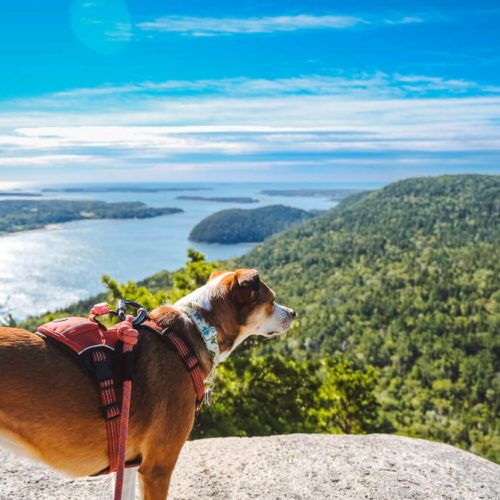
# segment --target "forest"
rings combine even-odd
[[[182,212],[179,208],[152,208],[141,202],[120,202],[110,203],[99,201],[53,200],[0,200],[0,232],[14,232],[42,228],[47,225],[86,219],[148,218]]]
[[[314,217],[316,213],[296,208],[280,205],[274,205],[251,209],[228,209],[219,211],[207,217],[198,223],[190,233],[189,239],[193,241],[228,244],[248,242],[260,242],[275,233],[282,231],[294,224]]]
[[[174,273],[164,271],[140,283],[119,284],[108,276],[104,277],[109,301],[122,296],[141,302],[149,308],[175,300],[204,283],[212,270],[219,268],[255,267],[277,293],[278,301],[297,310],[299,318],[289,334],[276,341],[249,339],[218,370],[213,405],[204,410],[192,437],[236,435],[245,436],[297,432],[328,432],[341,433],[390,432],[450,443],[500,463],[500,176],[465,175],[411,179],[393,183],[380,190],[351,196],[332,209],[268,239],[245,256],[225,263],[206,262],[201,254],[191,249],[186,267]],[[46,319],[67,314],[63,311],[40,318],[31,318],[25,325],[32,328]],[[72,314],[85,311],[83,303],[71,309]]]

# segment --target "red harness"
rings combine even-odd
[[[146,326],[155,333],[159,335],[170,343],[178,353],[186,368],[190,374],[196,393],[196,412],[200,411],[203,403],[205,392],[205,385],[203,373],[198,359],[192,348],[176,333],[168,328],[163,329],[157,324],[151,320],[147,320],[140,326]]]
[[[38,333],[53,340],[66,347],[76,355],[86,370],[91,373],[97,384],[106,425],[108,446],[109,466],[95,475],[117,472],[115,499],[120,499],[123,479],[130,400],[132,372],[132,358],[129,354],[143,332],[149,329],[167,341],[177,351],[190,375],[196,392],[196,412],[201,409],[205,391],[204,378],[198,358],[191,347],[177,334],[168,328],[164,329],[151,320],[144,321],[139,327],[146,327],[138,330],[132,325],[133,317],[129,316],[123,321],[107,329],[95,317],[109,312],[107,305],[99,304],[92,309],[90,319],[79,317],[72,317],[54,320],[39,327]],[[112,369],[112,363],[123,354],[122,362],[125,366],[125,374],[123,378],[123,393],[121,410],[115,392],[115,376]],[[129,466],[137,466],[138,461],[125,464]]]

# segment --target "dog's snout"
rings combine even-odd
[[[290,308],[290,316],[294,319],[296,318],[297,314],[295,310]]]

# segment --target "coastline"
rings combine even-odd
[[[165,217],[178,214],[183,212],[180,208],[178,212],[171,212],[173,213],[155,215],[150,217],[131,217],[111,218],[107,217],[103,218],[83,218],[70,220],[65,222],[53,223],[49,223],[40,227],[29,229],[23,229],[11,231],[0,232],[0,238],[21,234],[23,234],[46,231],[58,231],[64,229],[66,225],[74,223],[106,221],[115,221],[120,222],[124,221],[152,219],[161,217]]]
[[[83,219],[48,225],[37,228],[0,233],[0,242],[0,305],[5,304],[16,319],[24,319],[27,314],[37,315],[44,311],[52,311],[81,300],[86,300],[102,292],[101,278],[105,273],[120,282],[144,280],[162,270],[174,271],[185,265],[187,248],[193,248],[205,254],[208,261],[223,261],[243,255],[250,251],[255,242],[225,245],[214,243],[199,243],[187,239],[193,227],[203,219],[218,210],[226,209],[227,204],[186,201],[176,204],[176,193],[110,193],[97,196],[93,194],[81,194],[77,199],[109,202],[140,201],[151,207],[176,207],[185,210],[181,213],[142,219]],[[224,197],[258,197],[257,193],[263,189],[274,187],[270,182],[245,185],[232,184],[210,185],[215,196]],[[288,205],[308,210],[317,209],[330,209],[335,203],[315,198],[288,198]],[[278,200],[274,197],[261,200],[256,206],[274,204]],[[63,199],[74,198],[71,194],[61,193]],[[245,208],[249,205],[234,205],[234,208]]]

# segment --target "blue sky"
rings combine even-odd
[[[28,0],[21,2],[0,4],[0,182],[59,182],[133,180],[185,181],[210,180],[331,181],[384,182],[408,176],[460,172],[500,172],[500,7],[496,2],[422,1],[243,1],[77,0]]]

